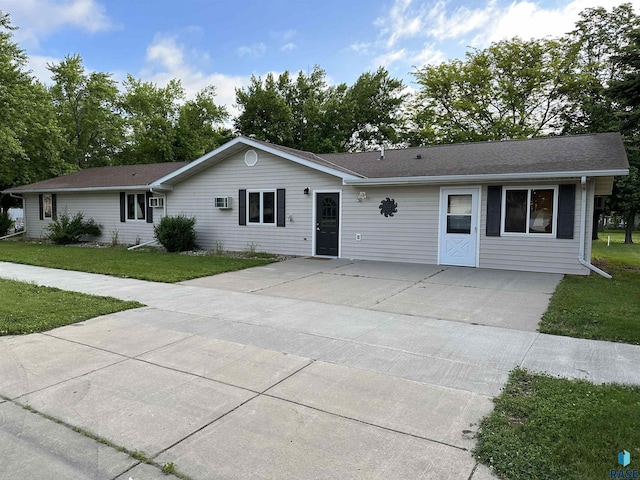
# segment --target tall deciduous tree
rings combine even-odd
[[[621,55],[614,58],[615,63],[619,65],[625,72],[621,79],[611,81],[607,92],[610,98],[617,103],[619,108],[617,115],[620,121],[621,130],[624,135],[630,162],[630,172],[628,176],[617,179],[614,185],[614,193],[611,198],[611,209],[624,216],[626,229],[625,243],[632,243],[632,232],[636,216],[640,211],[640,30],[635,30],[629,34],[629,43]]]
[[[174,126],[178,119],[180,102],[184,97],[184,91],[179,80],[172,80],[164,87],[160,87],[151,82],[144,82],[129,75],[124,83],[125,91],[121,100],[121,107],[124,113],[127,132],[127,141],[119,157],[119,163],[126,164],[154,163],[175,161],[174,145],[176,140],[176,134]]]
[[[66,161],[80,169],[90,167],[112,165],[114,157],[121,149],[124,137],[122,118],[118,111],[118,90],[116,82],[112,79],[110,74],[98,72],[87,73],[79,55],[69,55],[61,63],[48,65],[54,84],[50,89],[59,123],[63,131],[66,142],[63,156]]]
[[[232,136],[231,131],[222,127],[222,122],[228,118],[228,114],[225,108],[214,104],[215,89],[212,85],[199,92],[193,100],[186,101],[179,109],[178,119],[175,128],[175,134],[174,157],[176,161],[191,161],[214,149],[229,140]]]
[[[49,94],[44,86],[32,78],[25,70],[26,55],[12,40],[12,31],[16,28],[11,25],[9,16],[0,11],[0,190],[13,186],[45,179],[66,172],[65,166],[59,157],[62,140],[57,124]],[[3,196],[0,203],[2,210],[6,210],[12,202],[10,196]]]
[[[574,75],[568,78],[566,88],[569,100],[575,108],[567,112],[563,133],[590,133],[610,131],[619,128],[615,113],[617,108],[616,101],[605,92],[610,83],[622,79],[628,67],[613,59],[622,54],[629,44],[629,34],[640,26],[640,18],[635,13],[631,4],[627,3],[614,7],[609,11],[602,7],[586,9],[580,13],[580,19],[576,23],[575,29],[565,36],[569,46],[577,57],[577,63]]]
[[[374,73],[364,73],[350,88],[346,84],[328,85],[325,72],[317,66],[309,73],[299,72],[294,81],[288,71],[276,77],[269,73],[264,81],[258,77],[252,77],[250,85],[245,89],[236,89],[236,103],[243,110],[234,123],[239,133],[286,146],[318,153],[359,150],[379,145],[384,142],[391,145],[396,143],[401,122],[401,109],[405,96],[403,92],[404,87],[401,81],[390,77],[383,67]]]
[[[562,41],[549,39],[524,41],[518,38],[494,43],[486,49],[468,52],[464,61],[455,59],[436,66],[430,65],[417,69],[413,73],[420,87],[412,107],[414,130],[408,137],[411,144],[464,142],[529,137],[560,132],[563,115],[569,107],[565,86],[575,65],[575,57]]]

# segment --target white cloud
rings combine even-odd
[[[350,50],[356,53],[361,54],[366,54],[370,53],[371,43],[367,42],[356,42],[350,45],[349,44],[348,50]]]
[[[92,33],[111,29],[115,27],[107,15],[105,7],[96,0],[3,0],[2,10],[11,14],[12,25],[20,27],[14,34],[15,38],[19,43],[31,46],[38,46],[42,38],[61,29],[70,27]]]
[[[244,46],[238,47],[237,52],[240,57],[243,57],[248,55],[257,57],[261,56],[265,53],[267,48],[264,43],[260,42],[261,43],[256,43],[249,46]]]
[[[213,85],[216,90],[215,103],[225,107],[232,117],[240,113],[235,104],[235,89],[249,86],[250,76],[236,76],[219,73],[205,73],[195,65],[197,59],[203,56],[203,52],[191,52],[187,55],[183,46],[179,44],[176,38],[160,35],[156,35],[153,42],[147,47],[146,66],[140,73],[142,81],[150,81],[164,87],[171,79],[179,79],[188,99],[194,98],[197,93],[209,85]],[[191,62],[192,53],[196,61],[195,63]]]
[[[287,29],[289,30],[276,31],[272,31],[271,33],[271,37],[278,41],[283,42],[288,42],[294,39],[297,34],[297,31],[293,29]]]
[[[385,67],[389,67],[393,63],[403,60],[407,57],[407,52],[403,47],[402,49],[388,52],[378,56],[373,60],[373,63],[376,68],[380,66]]]
[[[441,63],[446,60],[446,56],[444,52],[436,48],[434,42],[429,44],[425,44],[423,49],[412,57],[411,60],[414,66],[418,66],[419,67],[428,64],[432,65],[436,65]]]
[[[51,73],[48,69],[49,64],[59,64],[63,59],[48,56],[30,55],[28,58],[27,69],[31,71],[31,75],[46,85],[52,85]]]
[[[375,20],[374,25],[380,28],[380,34],[387,37],[386,43],[388,48],[393,47],[397,41],[403,38],[410,38],[419,34],[423,25],[423,12],[420,8],[416,11],[410,8],[413,0],[396,0],[394,4],[391,8],[387,16],[380,17]]]
[[[281,52],[282,51],[286,51],[285,52],[289,51],[293,51],[298,49],[298,47],[295,43],[291,42],[289,42],[280,47]]]

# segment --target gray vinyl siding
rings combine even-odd
[[[343,198],[342,257],[356,259],[437,264],[439,206],[440,187],[410,186],[412,187],[345,187]],[[393,216],[386,217],[380,213],[380,204],[386,197],[393,199],[398,204],[397,211]],[[356,200],[360,191],[365,191],[367,198],[361,201]],[[356,234],[361,234],[361,241],[356,241]]]
[[[486,219],[487,185],[482,186],[480,253],[479,267],[484,268],[543,272],[552,273],[565,273],[583,275],[588,273],[587,269],[578,262],[580,235],[580,208],[581,188],[578,182],[576,189],[574,224],[574,239],[559,239],[549,236],[510,236],[486,237]]]
[[[90,239],[102,243],[110,243],[117,233],[118,243],[127,244],[142,243],[154,239],[153,225],[160,221],[162,209],[154,208],[154,224],[146,223],[146,221],[134,221],[120,222],[120,192],[96,192],[94,193],[57,193],[57,214],[61,214],[66,208],[69,215],[74,215],[79,212],[83,212],[85,220],[92,218],[101,225],[102,235]],[[43,220],[39,220],[39,199],[37,194],[27,194],[24,199],[27,206],[25,216],[26,236],[30,238],[43,238],[47,236],[46,227],[53,221],[48,218]],[[145,193],[138,191],[129,193]]]
[[[313,225],[313,190],[320,190],[338,192],[342,190],[341,179],[309,168],[258,150],[258,163],[251,168],[244,163],[244,151],[233,155],[176,185],[173,191],[167,193],[167,215],[183,214],[196,217],[196,242],[201,248],[214,249],[218,246],[231,251],[242,251],[250,248],[271,253],[299,255],[312,255],[313,236],[316,229]],[[256,190],[267,190],[286,189],[286,226],[248,224],[244,226],[239,225],[239,189]],[[232,197],[232,208],[227,210],[218,209],[214,205],[214,197]],[[307,196],[303,192],[307,186],[311,191]]]

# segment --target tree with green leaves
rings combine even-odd
[[[411,145],[439,143],[468,142],[530,137],[559,132],[567,106],[567,95],[565,87],[575,65],[575,57],[562,41],[549,39],[524,41],[518,38],[492,43],[488,48],[468,52],[464,61],[456,59],[437,65],[427,65],[412,72],[420,86],[411,109],[413,129],[407,137]]]
[[[110,74],[98,72],[87,73],[79,55],[68,55],[61,63],[48,65],[54,84],[50,90],[59,124],[63,131],[66,143],[62,157],[69,163],[79,169],[92,167],[112,165],[115,155],[121,150],[124,139],[124,125],[118,109],[118,84],[112,79]]]
[[[618,106],[617,116],[620,122],[620,129],[624,136],[630,163],[630,172],[628,176],[618,178],[614,185],[614,190],[609,207],[625,219],[625,243],[632,243],[632,232],[636,216],[640,211],[640,30],[635,30],[629,34],[629,42],[622,54],[614,58],[614,62],[619,65],[624,72],[621,79],[611,81],[607,94]]]
[[[191,161],[214,149],[232,138],[232,131],[221,126],[222,122],[228,118],[228,113],[224,107],[216,105],[214,101],[215,95],[215,89],[212,85],[197,93],[195,99],[187,101],[180,107],[177,122],[175,126],[175,132],[174,155],[175,161]]]
[[[577,59],[577,63],[574,75],[566,79],[566,89],[569,101],[575,107],[566,112],[563,133],[575,134],[580,133],[595,133],[615,130],[619,127],[616,115],[616,101],[605,92],[611,82],[620,80],[628,67],[615,61],[614,58],[622,54],[629,45],[629,36],[632,31],[640,27],[640,18],[635,13],[632,5],[627,3],[614,7],[609,11],[602,7],[590,8],[582,11],[574,29],[565,37],[570,49]]]
[[[218,146],[229,138],[229,132],[223,128],[222,123],[228,116],[224,108],[216,105],[214,101],[215,93],[214,87],[210,86],[197,93],[193,100],[185,101],[185,93],[180,81],[175,79],[170,80],[166,86],[161,87],[151,82],[145,82],[129,75],[124,83],[125,91],[121,96],[120,105],[123,112],[127,132],[125,145],[118,156],[118,163],[123,164],[151,163],[193,160]]]
[[[0,190],[14,186],[42,180],[68,171],[60,156],[62,137],[57,124],[50,96],[46,88],[40,83],[34,80],[25,69],[27,59],[25,54],[12,39],[13,26],[8,15],[0,11]],[[1,210],[6,211],[13,203],[13,198],[3,194],[0,202]]]
[[[143,82],[129,74],[124,84],[125,91],[121,98],[121,106],[124,116],[127,134],[125,144],[119,156],[118,164],[137,164],[167,162],[175,161],[174,146],[176,139],[174,126],[178,119],[180,103],[184,97],[184,91],[179,80],[172,80],[164,87],[160,87],[152,82]]]
[[[402,81],[390,77],[383,67],[374,73],[366,72],[349,88],[346,84],[328,85],[325,71],[316,66],[311,73],[299,72],[294,81],[288,71],[275,78],[273,74],[268,74],[265,79],[253,76],[247,89],[236,89],[236,103],[242,110],[235,122],[236,129],[240,134],[298,149],[320,153],[361,150],[378,146],[383,143],[391,146],[398,141],[401,118],[402,105],[406,97]]]

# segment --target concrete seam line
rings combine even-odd
[[[284,281],[284,282],[273,285],[269,285],[264,287],[257,288],[246,292],[242,292],[240,293],[253,294],[259,294],[263,290],[270,289],[268,288],[278,287],[303,279],[316,275],[320,274],[325,272],[315,272],[313,273],[307,274],[297,278],[289,280]]]
[[[259,393],[262,395],[266,394],[267,391],[273,388],[305,369],[317,361],[313,359],[308,359],[311,361],[305,365],[293,372],[289,375],[270,386],[261,392]]]
[[[154,459],[160,455],[196,434],[212,425],[214,423],[230,414],[246,404],[251,401],[261,396],[259,393],[242,402],[227,412],[217,417],[211,421],[200,427],[195,430],[167,447],[159,451],[151,458]]]
[[[531,350],[542,334],[540,332],[536,332],[536,336],[527,350],[524,354],[518,366],[522,366]]]
[[[467,480],[472,480],[475,473],[478,467],[479,463],[480,462],[476,462],[476,463],[469,476]]]
[[[433,439],[415,434],[376,424],[348,416],[332,412],[316,407],[311,406],[298,402],[271,394],[262,394],[265,396],[275,399],[307,408],[340,418],[352,421],[369,426],[419,439],[439,444],[464,451],[469,451],[469,449],[450,444],[446,442]]]

